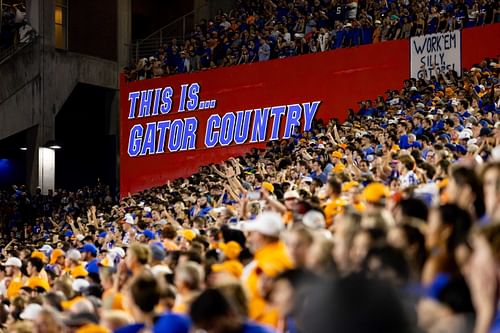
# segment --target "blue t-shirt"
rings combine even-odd
[[[322,173],[318,174],[315,172],[311,172],[310,177],[314,179],[318,179],[322,181],[322,182],[324,185],[327,181],[328,177],[326,172],[324,170]]]
[[[364,155],[365,159],[368,155],[371,155],[375,153],[375,151],[373,147],[369,146],[368,148],[363,148],[362,151]]]
[[[411,132],[417,136],[422,135],[424,133],[424,129],[421,127],[415,127],[413,131]]]
[[[360,28],[353,28],[351,34],[352,32],[352,46],[356,46],[361,44],[362,32]]]
[[[135,333],[139,332],[143,329],[145,325],[142,323],[136,323],[138,324],[133,324],[122,327],[119,328],[114,331],[114,333]]]
[[[274,332],[272,329],[265,326],[259,325],[255,323],[247,321],[247,322],[244,323],[241,332],[244,333],[270,333]]]
[[[189,318],[185,316],[171,313],[166,313],[160,317],[156,320],[155,325],[153,329],[153,333],[189,333],[191,325]]]
[[[98,274],[99,272],[98,261],[97,257],[86,264],[85,269],[86,269],[88,273],[96,273]]]
[[[367,44],[371,44],[372,42],[373,28],[371,27],[363,27],[362,29],[362,33],[361,44],[365,45]]]
[[[399,147],[402,149],[406,149],[410,148],[410,144],[408,142],[408,135],[405,134],[401,136],[399,142]]]
[[[212,208],[213,207],[207,206],[198,211],[197,215],[194,215],[195,207],[192,207],[189,211],[189,215],[192,217],[200,216],[202,217],[208,214]]]
[[[335,37],[335,42],[333,46],[334,49],[341,48],[343,44],[344,40],[346,36],[346,31],[342,29],[342,30],[337,31]]]

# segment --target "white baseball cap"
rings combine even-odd
[[[284,194],[284,198],[285,200],[290,199],[300,199],[300,196],[298,192],[294,190],[290,190],[292,191],[288,191]]]
[[[472,138],[473,134],[473,131],[471,129],[467,128],[466,128],[461,132],[469,133],[469,134]]]
[[[467,140],[471,138],[470,133],[466,132],[467,131],[462,131],[461,133],[460,131],[459,138],[460,140],[465,139],[463,140],[467,139]]]
[[[120,256],[122,258],[126,257],[125,256],[125,252],[123,248],[119,247],[115,247],[108,251],[116,257],[116,255]]]
[[[173,273],[171,269],[167,266],[163,265],[156,265],[151,268],[151,271],[155,277],[158,277],[165,274],[169,275]]]
[[[32,303],[27,305],[20,315],[20,318],[24,320],[35,320],[38,315],[41,311],[42,310],[42,306],[38,304],[34,303]]]
[[[76,237],[77,240],[79,241],[83,241],[85,237],[84,235],[80,234],[79,233]]]
[[[53,249],[50,245],[46,244],[44,245],[38,250],[44,252],[49,253],[53,251]]]
[[[473,145],[477,144],[478,140],[474,138],[471,139],[467,141],[467,145]]]
[[[308,176],[304,176],[303,178],[302,176],[302,181],[307,182],[312,182],[313,180],[312,178]]]
[[[245,231],[257,232],[264,235],[274,237],[279,237],[280,233],[284,228],[284,224],[280,215],[276,213],[272,212],[265,212],[261,214],[253,221],[246,223],[244,227]]]
[[[22,266],[22,262],[19,258],[15,257],[10,257],[6,262],[1,265],[4,266],[13,266],[19,268],[23,267]]]
[[[128,214],[125,214],[123,221],[128,224],[132,224],[131,225],[135,224],[135,222],[133,216],[131,214],[127,213]]]
[[[304,214],[302,220],[302,221],[305,226],[311,229],[320,229],[325,227],[325,219],[324,215],[320,212],[316,210],[311,210]]]
[[[66,258],[71,259],[69,260],[77,261],[81,260],[81,254],[78,250],[74,249],[69,249],[66,254]]]
[[[75,279],[72,284],[72,287],[73,291],[80,293],[90,286],[90,284],[87,280],[79,278],[80,279]]]

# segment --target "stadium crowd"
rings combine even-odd
[[[500,22],[500,1],[496,0],[438,0],[434,1],[340,0],[258,0],[252,1],[240,0],[230,13],[219,12],[214,19],[202,20],[195,28],[190,37],[182,41],[174,38],[159,48],[156,54],[140,59],[133,65],[124,70],[129,80],[140,80],[167,75],[236,65],[355,46],[442,32]]]
[[[472,332],[479,333],[500,332],[500,86],[500,57],[483,60],[460,78],[454,71],[427,79],[407,80],[401,90],[388,91],[377,99],[360,102],[359,111],[350,110],[346,121],[315,122],[312,130],[282,141],[270,142],[265,150],[255,150],[219,165],[204,166],[194,175],[117,200],[104,185],[72,192],[62,190],[30,194],[20,186],[0,193],[0,216],[2,229],[0,279],[0,322],[5,332],[283,332]]]

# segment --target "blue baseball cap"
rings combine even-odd
[[[454,144],[448,143],[444,145],[446,146],[445,147],[452,151],[456,151],[456,148]]]
[[[483,119],[480,121],[479,120],[479,124],[483,127],[488,127],[490,124],[487,120]]]
[[[467,153],[467,148],[465,146],[457,144],[455,147],[458,153],[465,154]]]
[[[73,232],[71,231],[66,231],[64,235],[64,237],[72,237],[73,236]]]
[[[150,246],[151,252],[151,257],[155,260],[162,261],[164,260],[166,256],[166,252],[164,248],[157,245],[152,245]]]
[[[104,231],[102,232],[98,235],[98,238],[103,238],[107,237],[107,232]]]
[[[176,314],[169,313],[160,317],[157,321],[153,329],[153,333],[187,333],[190,331],[191,323],[188,317]]]
[[[161,242],[155,242],[151,244],[151,246],[155,246],[159,247],[164,250],[166,250],[164,244]]]
[[[90,253],[94,256],[96,256],[98,251],[98,250],[95,245],[90,243],[86,243],[80,250],[80,252],[85,253]]]
[[[449,141],[451,140],[451,136],[449,134],[445,133],[444,133],[438,136],[441,137],[439,138],[445,139]]]
[[[146,238],[150,239],[154,239],[155,237],[154,232],[150,230],[146,229],[147,230],[144,230],[143,234]]]
[[[95,259],[91,261],[85,267],[88,273],[98,274],[99,272],[99,268],[98,261],[99,260]]]

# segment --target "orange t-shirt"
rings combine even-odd
[[[24,285],[24,281],[23,277],[20,273],[19,275],[13,278],[9,284],[8,288],[7,289],[7,297],[10,299],[18,295],[20,290],[23,286]]]
[[[125,309],[123,305],[123,294],[119,292],[115,292],[111,290],[105,290],[102,296],[103,308],[105,308],[115,310],[125,310]]]
[[[179,246],[173,241],[169,239],[165,239],[163,243],[164,246],[167,251],[175,251],[179,250]]]
[[[323,208],[325,216],[325,223],[327,227],[332,226],[334,217],[342,211],[342,209],[347,203],[344,199],[340,198],[336,198],[338,199],[331,200],[326,203]]]
[[[277,327],[280,316],[279,312],[274,308],[270,306],[262,296],[259,289],[261,274],[265,274],[267,277],[272,278],[284,270],[292,268],[293,266],[283,242],[280,241],[266,246],[256,252],[254,258],[254,264],[255,266],[246,278],[244,278],[244,284],[249,296],[249,318],[259,323]]]

